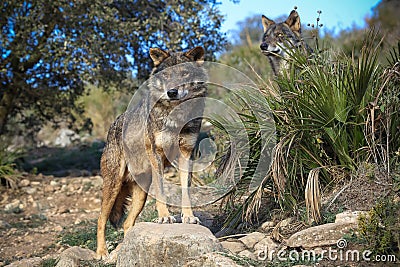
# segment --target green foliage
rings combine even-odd
[[[332,43],[336,50],[340,51],[349,56],[359,57],[362,49],[362,41],[367,37],[368,33],[366,29],[372,29],[379,30],[378,37],[375,41],[376,46],[379,44],[381,52],[397,44],[400,34],[400,21],[398,18],[400,15],[400,6],[399,1],[385,0],[381,0],[376,6],[372,8],[372,13],[371,17],[366,17],[365,20],[367,28],[359,28],[355,26],[349,29],[342,30],[339,34],[335,35],[326,30],[323,40]],[[379,63],[385,63],[386,58],[384,53],[379,53],[378,56]]]
[[[39,173],[56,175],[59,172],[64,173],[70,170],[86,170],[91,171],[100,169],[100,159],[103,147],[103,143],[95,142],[89,145],[84,145],[77,147],[55,148],[44,148],[44,152],[41,159],[37,162],[38,155],[32,153],[27,157],[25,159],[25,163],[21,166],[24,170]]]
[[[200,45],[205,47],[208,59],[214,59],[214,53],[223,49],[226,43],[225,35],[220,33],[222,16],[218,12],[216,0],[176,1],[139,1],[135,0],[125,1],[78,1],[17,0],[13,1],[3,1],[0,5],[2,15],[0,22],[1,33],[0,41],[2,45],[0,67],[0,133],[4,133],[8,119],[12,118],[26,125],[26,130],[34,130],[47,121],[58,122],[65,117],[69,118],[69,122],[73,124],[75,117],[71,110],[82,113],[82,109],[74,103],[84,92],[84,82],[103,84],[119,84],[132,70],[139,79],[146,78],[151,70],[152,65],[148,55],[149,48],[155,46],[177,50]]]
[[[268,77],[271,72],[271,68],[266,57],[260,53],[259,43],[250,46],[248,45],[241,45],[235,46],[227,53],[221,56],[219,60],[222,63],[235,68],[235,69],[239,70],[248,76],[251,80],[261,84],[265,82],[259,77]]]
[[[289,68],[277,78],[274,88],[264,87],[266,99],[254,99],[251,95],[241,94],[241,98],[258,107],[265,106],[264,110],[272,109],[278,138],[273,157],[272,167],[258,190],[247,194],[247,198],[236,212],[232,213],[228,220],[239,222],[242,217],[250,219],[257,211],[264,192],[270,192],[284,208],[291,210],[297,209],[298,204],[304,200],[304,194],[307,181],[312,176],[325,191],[337,181],[355,171],[360,163],[372,161],[377,166],[384,166],[389,175],[400,158],[397,155],[400,144],[398,127],[399,123],[398,111],[400,110],[399,99],[400,93],[398,68],[399,64],[399,51],[395,48],[388,54],[393,55],[391,64],[386,68],[378,62],[379,47],[374,46],[376,33],[372,31],[365,40],[359,57],[355,58],[326,49],[321,52],[317,50],[309,57],[302,51],[286,51],[290,54],[287,64]],[[269,121],[257,121],[255,115],[248,111],[248,107],[241,105],[241,101],[232,101],[238,110],[243,110],[241,118],[250,139],[250,163],[256,161],[260,154],[265,153],[259,144],[261,138],[269,138],[258,135],[259,129],[268,128]],[[235,199],[240,199],[253,173],[248,169],[243,171],[243,176],[233,193]],[[279,92],[278,96],[270,92]],[[250,169],[255,167],[249,164]]]
[[[61,237],[61,244],[72,246],[84,247],[95,251],[97,246],[96,242],[97,230],[97,225],[90,224],[90,225],[79,226],[71,232],[63,234]],[[109,250],[115,249],[118,244],[122,239],[123,235],[122,231],[116,230],[108,223],[106,229],[106,235],[107,245],[109,245]]]
[[[247,75],[251,80],[263,83],[260,77],[268,77],[271,71],[271,67],[268,63],[268,59],[260,53],[260,39],[263,33],[261,21],[261,15],[259,14],[246,18],[245,20],[237,23],[239,30],[234,32],[233,35],[234,41],[228,52],[224,53],[219,59],[220,62],[235,68]]]
[[[113,267],[117,265],[114,263],[104,263],[103,261],[93,260],[91,261],[79,261],[79,266],[86,267]],[[42,262],[40,266],[41,267],[56,267],[59,260],[57,259],[51,258],[43,261]]]
[[[43,260],[40,266],[41,267],[55,267],[57,265],[58,261],[59,260],[52,258],[47,259]]]
[[[28,230],[33,228],[37,228],[42,226],[46,223],[47,219],[43,214],[39,214],[39,215],[34,214],[34,215],[29,216],[29,222],[23,221],[25,222],[19,222],[11,223],[11,226],[15,228]],[[14,210],[13,213],[17,213],[18,210]]]
[[[359,218],[358,226],[360,237],[366,241],[369,248],[374,254],[387,255],[394,253],[397,253],[398,257],[400,256],[400,203],[398,202],[394,203],[393,198],[379,199],[375,207],[369,211],[367,215],[364,215]]]
[[[21,152],[17,151],[12,151],[8,150],[8,143],[4,138],[0,136],[0,180],[5,180],[8,185],[12,188],[16,188],[16,179],[18,175],[16,171],[16,166],[15,161],[21,156]]]
[[[154,222],[154,220],[158,218],[158,213],[155,206],[156,200],[154,199],[150,199],[152,200],[148,201],[140,214],[139,220],[143,222]]]
[[[80,261],[79,264],[80,266],[85,267],[115,267],[116,265],[116,263],[105,263],[104,261],[92,260],[90,261]]]
[[[78,99],[78,104],[81,105],[84,111],[84,116],[90,120],[92,127],[91,137],[96,138],[101,140],[105,140],[109,128],[118,115],[122,114],[126,109],[133,94],[131,95],[126,91],[122,92],[113,87],[106,89],[89,84],[86,89],[89,92]]]

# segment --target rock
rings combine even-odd
[[[238,267],[243,266],[238,264],[230,258],[221,254],[217,252],[210,252],[212,253],[207,253],[196,257],[191,260],[190,260],[185,264],[182,266],[187,267],[201,267],[205,266],[210,267]]]
[[[11,228],[11,225],[8,223],[2,220],[0,220],[0,229],[4,229]]]
[[[325,246],[334,245],[342,238],[344,234],[349,233],[351,229],[357,229],[357,223],[329,223],[327,224],[321,225],[305,229],[294,234],[286,241],[287,246],[292,247],[302,247],[306,249]]]
[[[253,260],[257,260],[257,258],[252,252],[248,250],[245,250],[241,252],[238,255],[238,256],[248,258]]]
[[[50,185],[55,187],[58,186],[59,186],[59,182],[54,180],[52,180],[51,182],[50,180]]]
[[[242,242],[238,241],[225,241],[221,242],[221,244],[224,248],[235,254],[236,254],[246,249],[246,247]]]
[[[111,252],[109,255],[108,259],[106,261],[107,264],[116,264],[118,258],[118,254],[121,248],[123,243],[119,243],[121,244],[118,244],[116,248],[112,251]]]
[[[262,229],[267,231],[268,230],[269,230],[275,226],[276,225],[275,222],[271,221],[267,221],[265,222],[261,225],[261,227]]]
[[[35,257],[33,258],[25,259],[18,261],[12,263],[4,267],[37,267],[41,266],[43,260],[39,257]]]
[[[42,206],[40,202],[36,201],[35,200],[32,204],[33,209],[34,208],[38,208],[36,209],[40,210],[42,209]]]
[[[71,145],[72,143],[80,140],[80,136],[73,131],[69,129],[64,128],[59,130],[58,135],[55,140],[54,143],[55,146],[65,147]]]
[[[61,187],[60,191],[62,192],[66,192],[68,189],[67,185],[65,184],[64,183]]]
[[[265,238],[265,234],[258,232],[253,232],[246,236],[239,239],[246,247],[252,249],[256,243],[257,243],[264,238]]]
[[[359,215],[364,215],[368,213],[364,211],[356,211],[352,212],[350,211],[346,211],[336,215],[335,223],[353,223],[357,224],[358,222],[358,218],[361,216]]]
[[[223,251],[222,246],[212,234],[209,229],[199,225],[189,224],[159,224],[144,222],[138,223],[127,232],[124,239],[123,244],[118,255],[117,266],[179,266],[186,262],[188,258],[202,255],[210,252]]]
[[[88,261],[93,260],[95,259],[96,255],[97,254],[93,251],[88,249],[82,248],[76,246],[67,249],[63,252],[61,254],[59,258],[59,260],[56,266],[57,267],[78,267],[79,265],[80,260]]]
[[[69,208],[65,206],[62,206],[57,209],[57,214],[62,214],[71,212],[70,211],[70,209]]]
[[[50,185],[46,185],[44,188],[44,192],[51,193],[49,192],[54,192],[55,190],[54,186]]]
[[[37,192],[37,188],[35,187],[26,187],[28,188],[24,188],[24,190],[27,194],[32,195],[36,193]]]
[[[26,187],[30,185],[30,181],[27,179],[23,179],[19,182],[19,186],[22,187]]]
[[[20,200],[17,199],[12,202],[5,205],[4,210],[4,211],[9,212],[16,212],[18,210],[19,212],[19,208],[21,204],[22,204]]]
[[[283,228],[289,226],[293,220],[292,218],[287,218],[283,220],[278,223],[279,225],[279,227]]]
[[[93,185],[93,186],[97,188],[101,188],[103,183],[103,180],[101,176],[93,176],[95,177],[91,177],[90,181]]]
[[[53,230],[53,231],[58,232],[62,232],[63,231],[63,227],[60,225],[58,225],[54,227]]]
[[[273,239],[269,236],[266,237],[256,244],[254,246],[254,250],[256,255],[259,255],[260,252],[271,254],[274,252],[277,252],[279,244],[272,240]]]

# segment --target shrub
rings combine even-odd
[[[16,188],[17,187],[16,180],[18,177],[18,173],[17,175],[15,161],[19,158],[20,154],[21,153],[17,152],[10,151],[9,152],[7,143],[4,139],[0,137],[1,141],[0,146],[0,180],[5,181],[6,185],[12,188]]]
[[[291,67],[277,78],[274,88],[262,88],[266,99],[257,100],[256,106],[264,105],[265,110],[272,110],[278,139],[274,151],[271,170],[267,173],[258,189],[246,195],[246,199],[228,219],[232,228],[232,222],[239,222],[243,216],[249,221],[258,211],[262,197],[267,192],[277,200],[282,207],[292,211],[305,200],[313,221],[320,222],[320,192],[334,186],[337,181],[357,170],[357,166],[363,162],[370,162],[385,167],[388,176],[398,164],[400,143],[399,130],[400,91],[399,56],[400,45],[389,52],[388,67],[383,66],[378,62],[379,46],[375,46],[376,32],[370,31],[364,42],[358,58],[351,57],[335,52],[331,49],[316,50],[311,56],[301,51],[286,51],[290,54],[287,64]],[[254,113],[246,111],[246,107],[240,105],[241,101],[231,101],[237,104],[236,109],[242,111],[240,115],[250,140],[250,161],[254,162],[261,153],[266,153],[260,145],[260,129],[267,127],[270,122],[257,122]],[[240,199],[253,172],[245,170],[241,179],[230,195],[235,199]],[[251,95],[241,94],[240,97],[252,102]],[[252,164],[248,164],[248,168],[253,168]]]
[[[398,258],[400,254],[400,203],[393,202],[393,198],[386,198],[378,201],[375,207],[370,210],[367,215],[362,215],[359,219],[358,225],[360,237],[366,241],[369,248],[375,255],[388,255],[396,252]]]

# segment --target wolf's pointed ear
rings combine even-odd
[[[154,65],[157,66],[167,58],[171,55],[167,52],[159,48],[150,48],[150,56],[153,61]]]
[[[262,23],[264,31],[265,32],[268,27],[276,23],[274,21],[267,18],[266,16],[262,15]]]
[[[292,31],[296,32],[301,33],[301,26],[299,14],[294,10],[292,10],[289,16],[285,22],[292,30]]]
[[[198,46],[190,50],[185,53],[185,56],[194,61],[201,62],[205,61],[204,60],[204,57],[205,51],[203,47]]]

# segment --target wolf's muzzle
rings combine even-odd
[[[178,89],[171,89],[167,91],[167,96],[171,99],[177,99],[178,95]]]
[[[263,42],[262,44],[261,42],[260,49],[263,50],[268,50],[269,45],[268,44]]]

